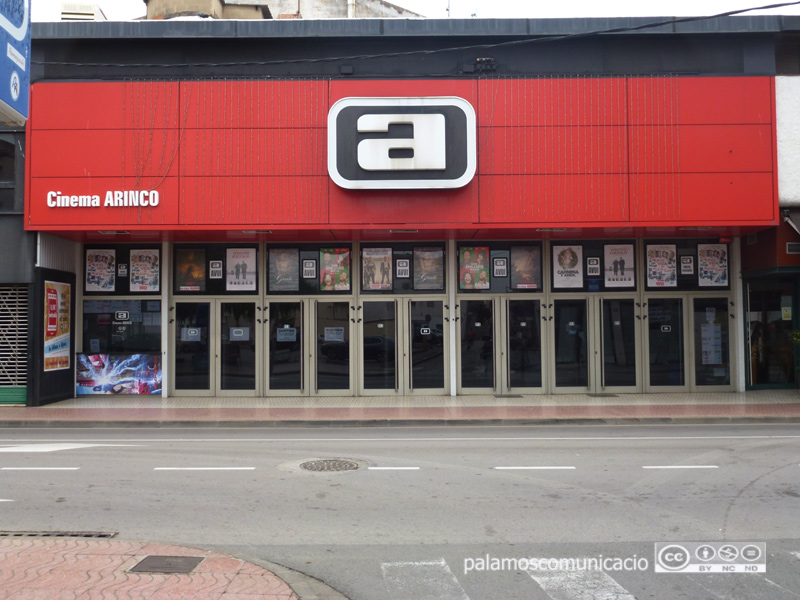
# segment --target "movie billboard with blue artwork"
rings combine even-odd
[[[117,394],[150,395],[161,394],[162,379],[161,356],[157,354],[77,354],[77,376],[76,395]]]

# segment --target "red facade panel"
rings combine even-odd
[[[704,223],[715,224],[721,222],[765,222],[774,219],[774,207],[756,199],[770,197],[773,193],[772,173],[715,173],[695,174],[689,173],[672,175],[631,175],[631,202],[634,221],[659,222],[681,225],[694,225]]]
[[[627,80],[623,78],[578,77],[567,79],[542,78],[513,80],[501,79],[480,80],[478,84],[480,103],[477,109],[479,124],[484,127],[540,127],[625,125],[627,121]]]
[[[478,188],[474,185],[469,185],[459,189],[433,192],[427,191],[369,191],[361,193],[345,190],[330,182],[329,186],[330,204],[330,222],[336,224],[350,224],[354,223],[367,227],[378,224],[387,225],[396,225],[402,228],[405,224],[426,225],[437,224],[441,225],[470,224],[478,221],[479,209]]]
[[[180,163],[179,156],[180,132],[176,129],[146,129],[56,130],[36,130],[32,131],[30,136],[31,160],[30,166],[32,173],[46,173],[48,177],[80,178],[101,177],[149,177],[178,176]]]
[[[200,177],[183,177],[180,192],[180,204],[181,226],[191,228],[202,226],[229,225],[246,229],[262,229],[278,224],[284,225],[323,224],[328,223],[327,194],[328,176],[304,177]]]
[[[627,181],[623,174],[611,175],[547,175],[483,176],[480,181],[481,197],[481,223],[527,224],[538,223],[549,226],[590,226],[594,223],[604,223],[623,222],[628,220]]]
[[[31,87],[31,117],[35,119],[35,128],[40,130],[47,129],[67,130],[72,129],[96,130],[101,129],[154,129],[178,126],[184,113],[180,107],[179,84],[175,82],[82,82],[78,83],[37,83]]]
[[[199,176],[210,177],[219,176],[266,177],[270,176],[299,177],[327,176],[326,161],[326,142],[325,131],[321,129],[258,129],[252,130],[236,128],[232,129],[208,129],[186,130],[183,135],[181,157],[181,174],[188,177]],[[208,183],[212,184],[214,180],[208,179]]]
[[[628,158],[626,128],[617,126],[575,127],[481,127],[478,134],[480,149],[478,172],[482,174],[502,175],[537,174],[543,175],[576,174],[601,175],[626,172]]]
[[[221,228],[268,229],[271,225],[358,228],[422,226],[492,228],[502,225],[531,228],[554,224],[587,227],[645,227],[651,224],[766,224],[778,222],[775,181],[773,81],[766,77],[733,78],[677,77],[609,78],[563,78],[397,81],[227,81],[34,84],[32,92],[27,197],[29,228],[124,229],[130,216],[133,226],[152,224],[153,228]],[[463,188],[452,190],[382,191],[346,190],[333,183],[327,173],[327,114],[335,101],[352,96],[377,97],[459,96],[476,109],[478,170],[474,179]],[[158,210],[130,213],[116,207],[55,209],[46,205],[48,191],[82,195],[90,189],[145,190],[167,186]]]
[[[742,124],[751,123],[769,124],[773,122],[772,109],[772,77],[646,77],[629,79],[629,124]]]
[[[328,81],[247,81],[227,80],[223,81],[194,81],[181,83],[181,102],[185,112],[185,120],[183,126],[189,129],[262,129],[325,128],[329,104],[328,95]]]

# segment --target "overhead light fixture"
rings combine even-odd
[[[680,228],[680,230],[685,231],[701,231],[710,229],[710,226],[685,226]]]
[[[248,234],[270,234],[273,232],[270,230],[242,230],[241,233]]]
[[[566,231],[566,228],[537,228],[536,231],[541,232],[559,232]]]
[[[417,229],[393,229],[389,230],[389,232],[394,234],[395,233],[417,233],[420,231]]]
[[[119,231],[101,230],[103,231],[99,231],[96,233],[103,235],[128,235],[131,233],[128,231]]]

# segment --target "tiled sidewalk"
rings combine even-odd
[[[293,600],[298,597],[283,580],[270,571],[242,560],[206,551],[170,545],[138,543],[105,539],[0,537],[0,600]],[[202,557],[202,561],[189,574],[133,573],[128,571],[147,556]]]
[[[459,396],[339,397],[191,397],[97,396],[72,399],[37,408],[0,406],[0,426],[171,426],[184,424],[207,425],[254,425],[437,424],[514,422],[521,423],[583,421],[620,422],[661,421],[665,422],[755,420],[800,421],[800,393],[796,390],[766,390],[741,393],[694,393],[591,395]]]

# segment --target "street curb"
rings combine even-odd
[[[349,600],[348,598],[333,588],[319,580],[309,575],[282,565],[268,561],[251,558],[246,558],[247,561],[272,572],[278,577],[287,583],[297,595],[300,600]]]
[[[606,425],[667,424],[743,424],[766,423],[789,424],[800,423],[800,416],[720,416],[718,417],[621,417],[575,418],[471,419],[396,419],[338,420],[263,420],[231,421],[137,420],[125,421],[105,420],[101,421],[49,420],[30,420],[0,421],[0,428],[105,428],[257,428],[332,428],[432,426],[571,425],[601,424]]]

